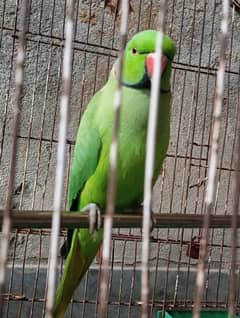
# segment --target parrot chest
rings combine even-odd
[[[144,177],[146,141],[149,106],[149,94],[130,95],[126,97],[126,92],[122,104],[119,137],[117,175],[117,186],[116,205],[117,209],[125,208],[132,204],[140,203],[142,200]],[[97,122],[101,137],[102,145],[98,164],[94,174],[93,174],[85,185],[81,197],[85,205],[91,202],[95,202],[101,207],[105,207],[108,181],[109,163],[109,155],[112,136],[114,117],[114,112],[112,105],[106,104],[102,107],[101,112],[98,113]],[[162,162],[165,156],[168,144],[169,134],[169,104],[162,100],[165,106],[159,113],[159,125],[157,131],[155,166],[155,175],[159,174]],[[167,107],[168,111],[162,111]]]
[[[133,202],[140,202],[142,199],[144,180],[145,162],[146,143],[148,119],[149,107],[149,96],[146,97],[145,104],[141,103],[142,99],[135,101],[133,112],[123,106],[122,113],[119,138],[119,153],[117,179],[117,205],[121,207]],[[168,146],[169,140],[169,118],[170,114],[169,110],[170,106],[170,99],[168,96],[162,98],[162,103],[163,107],[159,110],[158,119],[158,123],[156,135],[155,161],[154,176],[154,181],[155,181],[160,172],[163,160],[164,160]]]

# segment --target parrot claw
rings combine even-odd
[[[150,216],[150,226],[149,231],[150,235],[151,235],[154,229],[156,222],[155,218],[154,217],[154,213],[151,213]],[[142,232],[142,229],[141,230]]]
[[[151,234],[154,229],[155,223],[156,225],[156,220],[154,218],[154,213],[151,213],[150,220],[150,232]]]
[[[101,212],[98,206],[94,203],[91,203],[87,205],[80,211],[83,212],[88,212],[89,214],[89,233],[92,234],[95,230],[99,230],[101,226]]]

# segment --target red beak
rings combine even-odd
[[[151,53],[147,55],[146,62],[147,72],[149,77],[152,78],[153,75],[154,65],[156,57],[156,53]],[[166,56],[164,55],[162,55],[161,62],[161,74],[165,71],[167,64],[168,60]]]

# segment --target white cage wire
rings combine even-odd
[[[163,171],[154,187],[153,198],[153,211],[160,214],[201,215],[205,213],[205,196],[210,155],[214,103],[216,92],[216,80],[220,54],[221,40],[222,1],[166,0],[165,31],[176,41],[177,51],[173,66],[172,82],[171,135],[169,148]],[[19,128],[17,134],[16,174],[11,209],[22,211],[50,211],[53,207],[55,173],[57,154],[60,111],[60,98],[63,91],[62,70],[64,43],[64,30],[68,5],[67,1],[29,1],[26,27],[26,52]],[[119,29],[121,13],[119,1],[89,1],[74,1],[73,20],[73,39],[72,82],[65,156],[64,194],[60,205],[66,209],[68,180],[76,133],[83,110],[94,93],[105,83],[121,43]],[[158,310],[173,308],[192,309],[194,301],[195,280],[198,260],[189,257],[189,253],[198,253],[199,244],[198,239],[202,234],[201,228],[170,228],[154,230],[150,238],[150,274],[149,317],[155,317]],[[43,317],[46,298],[47,267],[49,254],[50,229],[16,229],[10,234],[5,290],[3,296],[3,317]],[[237,147],[239,104],[239,60],[240,40],[239,36],[240,20],[237,1],[230,1],[225,76],[216,182],[216,197],[211,214],[231,217],[234,209],[234,172],[238,169],[234,160]],[[10,164],[16,87],[15,80],[17,50],[20,42],[23,22],[22,8],[28,1],[1,1],[0,8],[0,132],[0,206],[3,211],[5,206]],[[111,267],[107,310],[109,317],[139,317],[141,310],[141,255],[142,233],[140,229],[113,229],[111,254]],[[209,237],[204,288],[201,306],[207,309],[226,309],[229,304],[230,279],[232,270],[232,228],[215,228],[209,230]],[[76,292],[68,316],[97,317],[99,308],[99,296],[101,259],[97,259]],[[158,28],[159,1],[148,1],[140,0],[131,2],[128,19],[128,38],[140,30]],[[239,312],[239,239],[236,245],[236,311]],[[58,255],[58,277],[62,271],[63,262]],[[197,241],[195,249],[188,247],[194,245],[193,238]],[[66,232],[61,231],[61,242]]]

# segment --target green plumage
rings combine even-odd
[[[147,55],[155,51],[156,31],[148,30],[139,33],[128,43],[124,56],[124,62],[122,102],[119,141],[119,152],[117,172],[117,182],[116,211],[142,202],[144,174],[146,138],[150,96],[150,79],[147,75],[146,60]],[[78,132],[70,178],[69,189],[69,209],[74,210],[80,210],[90,203],[95,203],[101,210],[105,209],[109,166],[109,152],[112,136],[114,117],[114,110],[113,105],[115,90],[117,86],[116,73],[116,67],[113,67],[106,85],[96,93],[88,105],[80,124]],[[54,317],[63,317],[74,290],[92,262],[101,244],[103,231],[99,230],[90,235],[87,229],[75,229],[73,233],[71,248],[66,261],[63,277],[58,288],[54,310]],[[173,41],[168,37],[164,35],[163,44],[163,54],[169,59],[166,68],[162,75],[161,88],[165,91],[161,95],[158,119],[154,180],[156,179],[161,169],[162,163],[165,157],[169,141],[170,103],[171,98],[170,87],[171,63],[175,53],[175,47]],[[133,53],[133,48],[137,50],[137,54]]]

